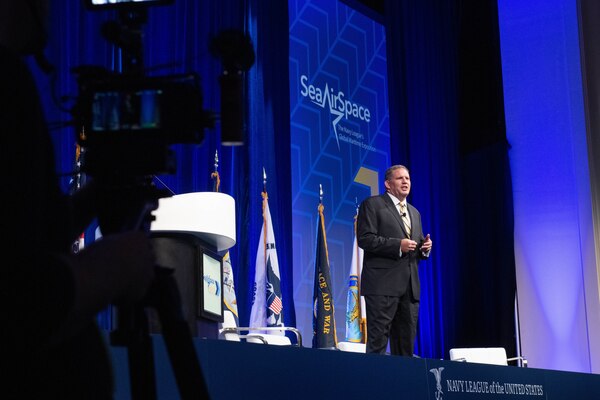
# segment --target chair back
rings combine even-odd
[[[234,314],[229,310],[224,310],[224,316],[223,321],[220,325],[219,330],[219,337],[231,341],[236,341],[240,342],[241,340],[239,334],[237,331],[238,330],[228,329],[225,328],[237,328]]]
[[[366,344],[364,343],[356,343],[344,341],[342,342],[338,342],[337,347],[339,350],[348,352],[365,353],[366,351]]]
[[[508,365],[506,350],[502,347],[487,347],[483,348],[456,348],[450,349],[450,360],[471,362],[476,363],[499,365]]]
[[[260,343],[274,345],[279,345],[288,346],[292,344],[290,339],[284,335],[270,334],[266,334],[260,333],[262,334],[249,333],[246,338],[246,341],[252,343]]]

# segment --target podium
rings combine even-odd
[[[150,235],[159,265],[172,269],[180,292],[183,312],[193,336],[216,339],[218,335],[218,323],[223,321],[223,253],[236,244],[235,213],[235,201],[230,195],[217,192],[193,192],[160,199],[158,207],[153,213],[154,219],[150,228]],[[161,333],[160,321],[155,315],[150,315],[150,333]]]

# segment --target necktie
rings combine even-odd
[[[410,237],[411,233],[411,225],[410,220],[408,216],[406,204],[404,203],[399,203],[400,212],[404,226],[409,237]]]

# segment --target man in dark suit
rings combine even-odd
[[[367,337],[366,352],[384,354],[389,340],[391,354],[396,355],[413,356],[419,310],[420,288],[418,265],[420,260],[428,258],[432,247],[432,242],[429,234],[423,235],[420,212],[405,201],[411,190],[410,174],[407,168],[401,165],[395,165],[387,169],[385,176],[386,193],[368,198],[361,203],[357,223],[357,236],[358,244],[364,251],[364,257],[361,281],[361,293],[366,301]]]

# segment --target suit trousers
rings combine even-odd
[[[367,320],[367,338],[366,353],[374,353],[385,354],[389,340],[391,355],[413,356],[416,336],[420,302],[414,299],[411,288],[410,282],[406,291],[403,296],[369,295],[365,296]]]

